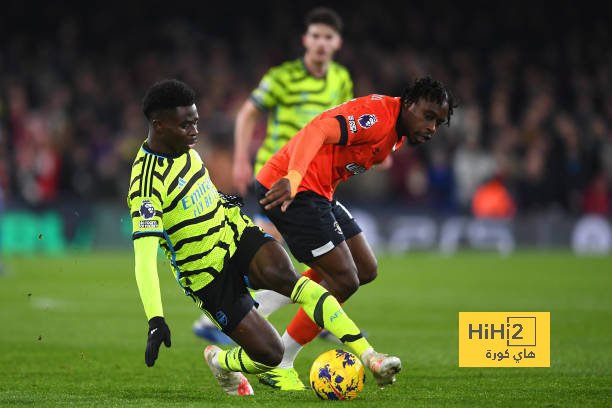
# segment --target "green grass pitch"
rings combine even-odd
[[[364,390],[357,400],[349,402],[355,407],[490,406],[612,406],[612,257],[578,257],[566,252],[519,252],[506,258],[489,253],[464,252],[447,258],[431,252],[379,257],[379,277],[373,283],[361,288],[344,307],[379,350],[400,356],[404,365],[395,385],[378,391],[369,373]],[[306,407],[334,403],[319,401],[313,392],[280,393],[260,385],[254,376],[249,376],[255,391],[255,397],[230,397],[222,393],[203,360],[202,352],[206,344],[192,334],[191,325],[200,314],[190,298],[184,296],[172,277],[166,261],[160,258],[160,274],[166,318],[172,332],[172,348],[162,347],[158,361],[152,369],[145,366],[146,321],[134,279],[132,253],[75,254],[63,257],[5,258],[0,283],[0,406],[235,407]],[[458,315],[459,311],[530,311],[551,313],[551,368],[458,368]],[[303,351],[295,364],[303,380],[307,381],[310,364],[319,354],[336,346],[318,338]],[[281,333],[296,308],[293,304],[270,319]]]

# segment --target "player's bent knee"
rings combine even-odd
[[[363,285],[373,281],[377,277],[378,273],[378,264],[376,258],[371,254],[365,254],[357,259],[354,260],[357,266],[360,285]]]
[[[350,296],[356,292],[359,286],[359,280],[355,274],[350,274],[342,277],[343,278],[338,279],[332,284],[330,284],[330,291],[339,302],[345,302]]]
[[[377,266],[375,265],[372,267],[364,268],[359,271],[359,281],[360,285],[364,285],[373,281],[377,277],[378,273]]]

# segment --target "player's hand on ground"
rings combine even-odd
[[[245,196],[247,191],[248,186],[252,185],[253,175],[253,171],[251,163],[247,160],[234,160],[233,170],[232,168],[234,185],[240,195]]]
[[[285,212],[287,208],[293,200],[291,196],[291,185],[289,179],[283,177],[274,183],[266,194],[264,198],[259,201],[262,206],[263,204],[266,211],[276,206],[281,205],[281,211]]]
[[[145,361],[148,367],[153,366],[158,356],[159,349],[163,340],[163,342],[167,348],[171,346],[171,337],[170,330],[163,317],[157,316],[149,320],[149,324],[148,337],[145,355]]]

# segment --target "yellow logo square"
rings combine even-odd
[[[459,312],[459,367],[550,367],[550,312]]]

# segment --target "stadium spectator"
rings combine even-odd
[[[486,182],[477,188],[472,199],[472,209],[474,216],[481,218],[510,218],[515,214],[516,206],[511,196],[500,177],[496,177],[491,180]]]
[[[604,174],[600,173],[590,182],[585,192],[582,204],[584,213],[589,214],[597,214],[605,217],[610,216],[611,212],[609,184]]]

